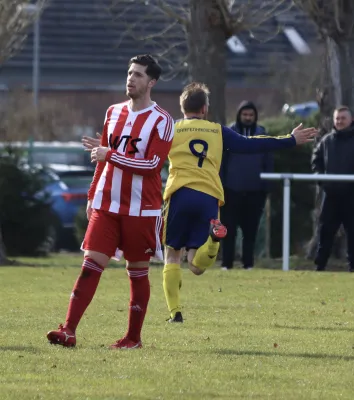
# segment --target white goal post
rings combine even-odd
[[[311,174],[289,173],[261,173],[260,175],[261,179],[274,180],[283,180],[283,226],[282,249],[282,267],[283,271],[289,271],[290,244],[290,191],[291,187],[290,182],[291,180],[308,181],[350,181],[354,182],[354,175],[325,174]]]

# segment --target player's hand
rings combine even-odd
[[[92,213],[92,200],[88,200],[87,205],[86,212],[87,218],[89,221]]]
[[[96,147],[99,147],[100,145],[102,135],[98,133],[96,133],[97,138],[83,136],[82,140],[83,146],[84,144],[85,149],[89,151]]]
[[[297,145],[301,145],[305,143],[313,141],[313,140],[318,133],[317,129],[313,127],[309,128],[303,128],[302,122],[301,124],[296,127],[292,132],[293,137],[294,136]]]
[[[105,162],[106,156],[109,150],[110,150],[108,147],[98,146],[100,147],[96,147],[91,150],[91,161],[92,163],[97,162]]]

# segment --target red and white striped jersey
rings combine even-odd
[[[172,142],[174,131],[174,124],[170,115],[155,103],[148,108],[135,112],[131,110],[129,101],[112,106],[107,110],[101,142],[101,145],[111,149],[107,154],[105,163],[98,162],[88,195],[88,200],[93,200],[92,208],[130,216],[161,216],[162,193],[162,186],[160,173],[163,165],[167,158]]]

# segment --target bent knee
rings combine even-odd
[[[126,268],[130,269],[131,268],[144,268],[149,267],[149,261],[130,261],[126,260]]]
[[[99,252],[90,250],[87,250],[84,252],[84,256],[87,257],[91,258],[93,260],[103,268],[105,268],[107,265],[110,259],[107,255]]]
[[[202,269],[198,268],[191,263],[189,261],[188,265],[190,270],[196,275],[202,275],[205,271],[205,269]]]

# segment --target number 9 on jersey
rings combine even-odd
[[[206,141],[198,139],[194,139],[196,140],[191,140],[189,143],[189,147],[192,154],[198,158],[198,167],[202,169],[203,163],[204,161],[207,156],[208,147],[208,143]]]

